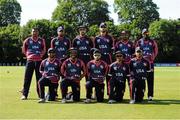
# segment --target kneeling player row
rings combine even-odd
[[[79,59],[77,57],[77,49],[70,49],[70,57],[61,64],[61,62],[55,58],[55,50],[51,48],[48,51],[48,58],[42,61],[40,67],[40,71],[43,77],[38,81],[40,97],[39,103],[45,102],[44,87],[49,85],[49,100],[54,102],[57,92],[57,88],[60,75],[62,78],[60,85],[62,97],[62,103],[67,103],[67,97],[68,87],[71,86],[72,90],[73,101],[80,101],[80,80],[84,77],[86,77],[86,98],[85,103],[91,102],[92,92],[93,87],[95,87],[95,90],[97,102],[103,102],[104,98],[104,80],[106,79],[108,86],[109,103],[117,102],[122,101],[124,95],[125,87],[125,82],[127,78],[130,85],[130,103],[141,102],[143,99],[145,88],[145,81],[147,77],[148,71],[150,71],[150,63],[142,57],[142,50],[137,48],[135,53],[136,57],[131,60],[129,65],[125,64],[123,60],[126,56],[118,50],[115,54],[116,61],[109,66],[101,58],[101,53],[98,49],[93,52],[93,59],[86,65]]]

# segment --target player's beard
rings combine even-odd
[[[119,57],[116,61],[119,63],[122,63],[123,61],[123,59],[122,61]]]
[[[38,38],[38,34],[34,34],[32,35],[33,39],[37,39]]]
[[[100,61],[101,57],[100,57],[93,58],[96,60],[94,61],[98,61],[96,62]]]
[[[81,31],[81,36],[84,36],[85,34],[84,30],[82,33]]]
[[[51,58],[52,59],[56,57],[55,54],[52,54],[48,56]]]
[[[70,56],[72,60],[76,60],[77,56],[78,55],[72,55]]]

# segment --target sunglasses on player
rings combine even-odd
[[[93,56],[102,56],[100,54],[96,54]]]
[[[123,57],[123,55],[116,55],[116,57]]]

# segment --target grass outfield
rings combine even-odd
[[[127,88],[123,103],[114,104],[100,103],[84,104],[83,102],[75,103],[61,104],[60,101],[54,102],[50,102],[43,104],[39,104],[35,90],[35,81],[34,77],[30,90],[29,99],[24,101],[20,100],[21,95],[18,91],[22,88],[24,72],[24,67],[0,67],[0,119],[122,119],[137,119],[135,118],[142,119],[180,119],[180,67],[168,67],[155,68],[155,96],[153,104],[146,101],[142,104],[128,104],[129,100],[129,93]],[[81,83],[81,97],[83,100],[85,96],[85,92],[84,79]],[[147,97],[145,94],[145,100]]]

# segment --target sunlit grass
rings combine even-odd
[[[107,100],[104,103],[83,104],[83,102],[75,103],[61,104],[60,100],[56,102],[50,102],[43,104],[37,103],[38,99],[35,90],[35,78],[33,78],[29,96],[29,99],[25,101],[20,100],[21,95],[18,91],[22,89],[23,80],[24,72],[24,67],[0,67],[0,119],[6,119],[4,118],[12,119],[16,118],[17,119],[40,119],[38,118],[45,119],[79,119],[121,119],[119,118],[128,119],[133,119],[137,118],[146,119],[180,119],[180,114],[179,116],[180,110],[180,68],[176,67],[161,67],[155,68],[155,95],[153,103],[148,103],[147,100],[142,104],[128,104],[129,100],[129,91],[127,87],[125,95],[124,97],[125,99],[122,103],[114,104],[107,104]],[[85,88],[84,84],[86,83],[82,79],[81,86],[81,95],[82,101],[85,97]],[[147,92],[144,99],[147,99]],[[61,96],[59,90],[59,97]],[[108,99],[106,94],[105,98]]]

